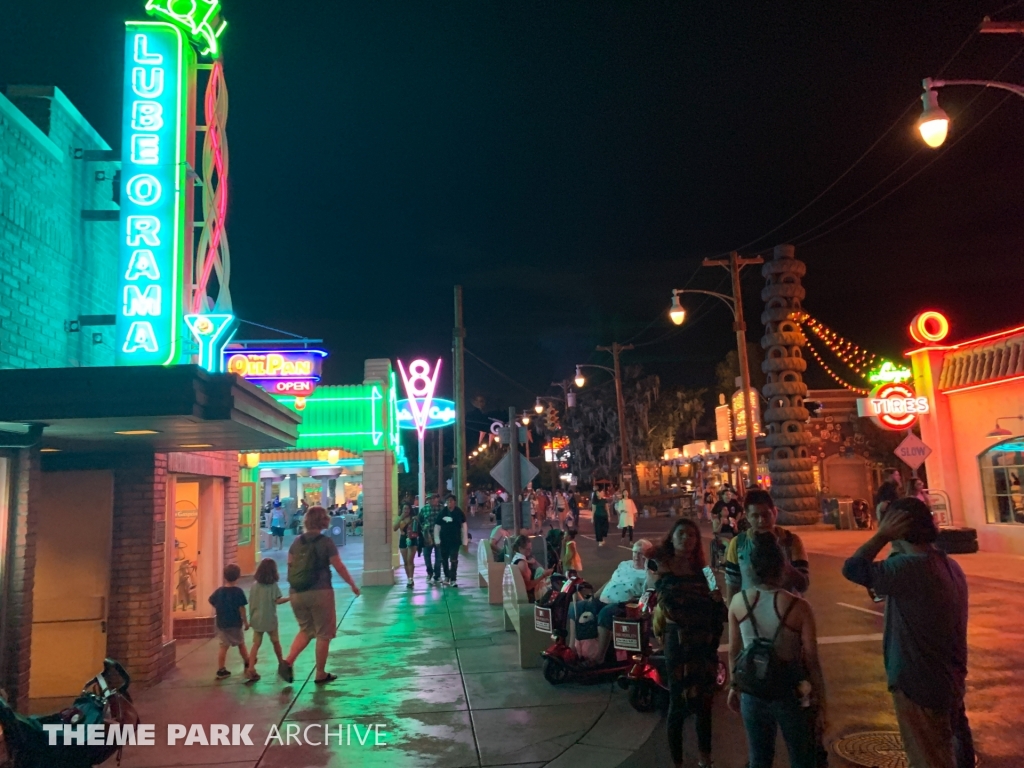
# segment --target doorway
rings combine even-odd
[[[173,524],[173,544],[170,574],[170,597],[172,618],[176,620],[211,617],[215,613],[207,598],[222,584],[225,481],[221,477],[175,477],[174,481]]]
[[[106,622],[110,582],[114,479],[112,470],[47,472],[41,477],[37,516],[36,558],[34,577],[29,696],[33,699],[76,696],[86,681],[102,670],[107,648]]]

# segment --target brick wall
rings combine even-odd
[[[29,490],[39,477],[38,454],[28,450],[13,451],[12,472],[12,503],[9,510],[10,524],[9,560],[7,567],[6,603],[4,609],[2,668],[0,680],[10,702],[20,711],[24,711],[28,703],[32,616],[32,597],[35,563],[35,532],[34,517],[29,514]]]
[[[146,686],[158,680],[166,666],[163,644],[163,612],[164,606],[167,457],[159,454],[124,457],[115,468],[115,476],[110,594],[108,616],[107,654],[123,663],[136,683]]]
[[[0,368],[54,367],[113,364],[113,328],[96,326],[75,334],[65,331],[64,322],[85,314],[114,314],[117,300],[118,222],[82,221],[81,210],[114,209],[112,181],[120,162],[89,162],[74,159],[75,149],[110,149],[106,143],[57,88],[11,86],[0,98]],[[102,334],[102,343],[94,344],[92,333]]]

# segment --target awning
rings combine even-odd
[[[212,374],[194,365],[175,366],[137,366],[0,370],[0,432],[17,432],[19,425],[43,425],[41,447],[69,451],[119,452],[145,450],[160,452],[277,449],[295,446],[301,415],[283,406],[261,390],[233,374]]]

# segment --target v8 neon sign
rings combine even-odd
[[[411,363],[407,373],[401,359],[398,363],[412,416],[415,427],[421,439],[426,431],[434,395],[441,366],[441,359],[439,359],[431,374],[430,364],[419,358]]]

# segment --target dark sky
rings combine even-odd
[[[464,285],[469,348],[526,386],[520,390],[469,359],[468,393],[486,395],[490,405],[527,404],[555,378],[569,377],[576,361],[606,362],[592,347],[617,339],[651,343],[628,356],[674,383],[704,384],[733,342],[726,310],[687,300],[695,321],[665,339],[670,288],[685,285],[702,259],[761,237],[810,201],[873,144],[920,94],[920,78],[937,73],[987,13],[1013,19],[1024,7],[966,0],[837,3],[560,0],[540,2],[389,0],[297,3],[225,0],[225,64],[230,94],[231,201],[228,220],[236,313],[247,319],[326,340],[331,357],[325,372],[335,384],[359,380],[366,357],[450,356],[453,284]],[[941,308],[960,337],[1022,322],[1023,104],[1012,97],[982,122],[1003,97],[995,92],[949,88],[940,101],[954,119],[949,150],[905,186],[855,220],[834,230],[936,158],[913,135],[916,106],[821,202],[744,253],[792,241],[808,265],[808,310],[840,332],[876,351],[896,355],[908,346],[905,325],[920,308]],[[143,0],[38,1],[0,4],[0,82],[56,84],[114,147],[119,147],[123,20],[142,16]],[[944,74],[948,77],[992,78],[1022,48],[1024,38],[984,35],[969,41]],[[760,337],[760,275],[751,269],[744,279],[753,338]],[[715,289],[725,272],[705,269],[689,285]],[[1002,72],[1001,79],[1024,82],[1023,55]],[[804,233],[854,203],[822,228]]]

